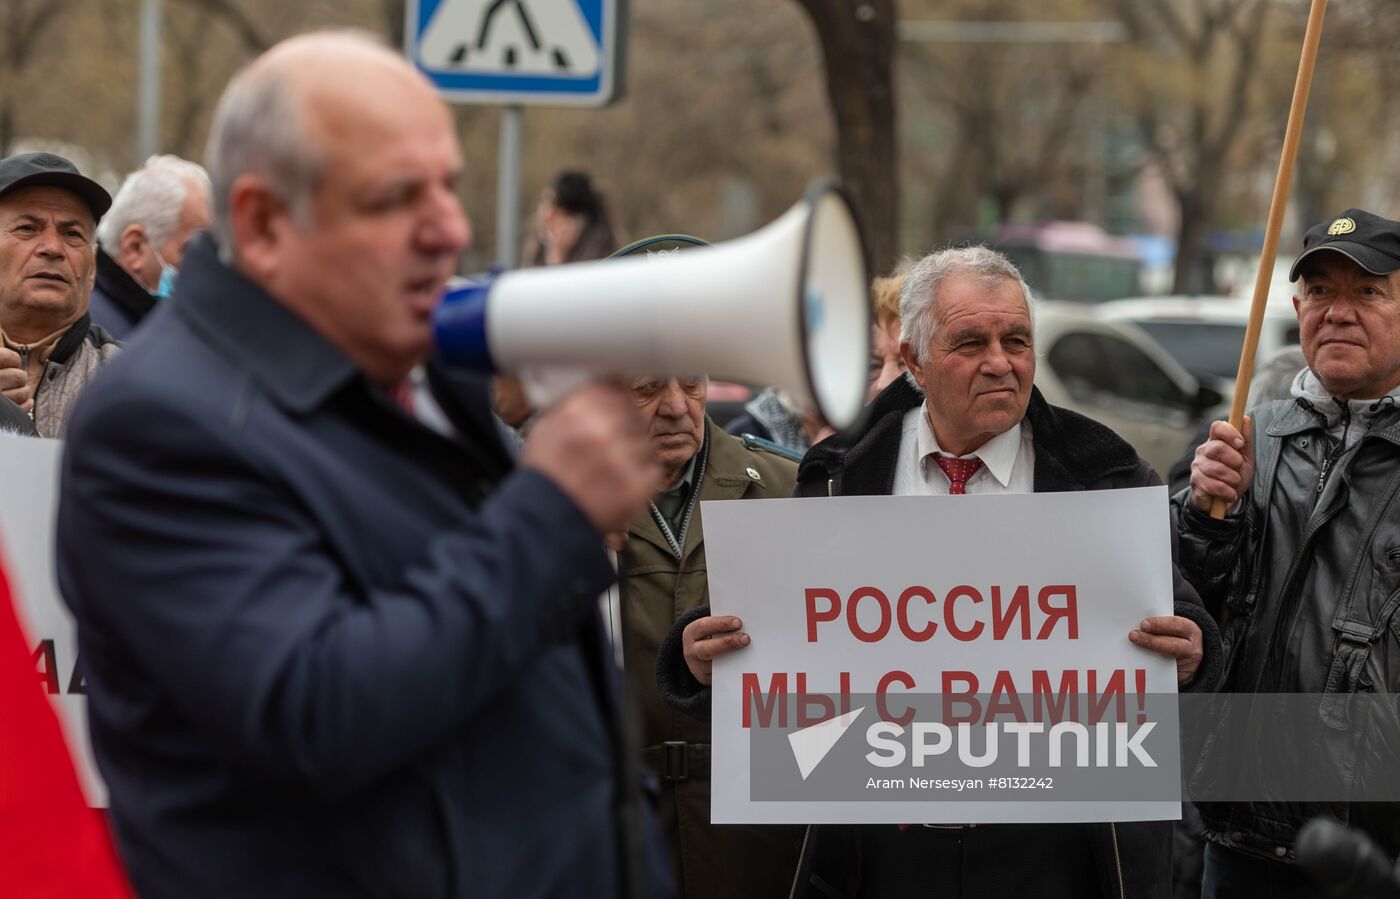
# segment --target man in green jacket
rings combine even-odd
[[[665,474],[647,513],[631,525],[619,557],[622,644],[625,672],[641,710],[643,760],[661,781],[660,818],[673,856],[681,898],[786,896],[797,861],[797,841],[789,828],[710,825],[709,726],[669,705],[657,691],[657,649],[678,618],[709,603],[701,506],[704,501],[790,497],[798,468],[793,454],[765,441],[728,435],[705,414],[706,377],[688,378],[639,378],[631,385]]]

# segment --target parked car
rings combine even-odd
[[[1042,301],[1036,305],[1037,385],[1050,403],[1077,411],[1106,425],[1130,442],[1163,477],[1193,438],[1202,420],[1220,411],[1223,395],[1188,372],[1144,332],[1131,324],[1101,319],[1081,306]]]
[[[1228,397],[1232,392],[1251,308],[1250,301],[1237,298],[1172,296],[1118,300],[1096,307],[1095,312],[1105,320],[1132,323],[1148,333],[1183,367]],[[1267,359],[1282,347],[1299,344],[1299,326],[1291,303],[1271,301],[1266,309],[1256,360]]]
[[[1032,223],[1010,223],[1003,225],[993,244],[1015,263],[1037,296],[1052,300],[1096,303],[1136,294],[1140,291],[1142,261],[1137,245],[1130,240],[1108,234],[1095,223],[1062,222]]]

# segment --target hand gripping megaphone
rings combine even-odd
[[[438,356],[446,365],[520,376],[533,403],[546,405],[559,397],[562,382],[577,387],[582,372],[589,378],[646,375],[698,375],[782,389],[818,412],[837,430],[854,422],[863,406],[870,341],[868,282],[862,240],[847,198],[833,185],[817,184],[781,218],[751,235],[720,244],[649,258],[641,254],[613,259],[515,271],[449,291],[436,315]]]

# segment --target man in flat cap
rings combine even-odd
[[[1181,540],[1181,568],[1220,620],[1226,648],[1224,693],[1316,694],[1316,702],[1282,735],[1278,727],[1252,765],[1295,787],[1329,777],[1364,780],[1366,771],[1387,750],[1376,748],[1377,721],[1340,715],[1353,694],[1400,692],[1400,625],[1395,598],[1400,585],[1400,353],[1400,224],[1354,208],[1311,228],[1291,272],[1306,367],[1292,383],[1291,398],[1255,407],[1242,432],[1217,421],[1193,460],[1190,488],[1173,499]],[[1370,833],[1393,858],[1400,846],[1400,808],[1390,802],[1330,803],[1236,802],[1202,805],[1208,840],[1204,893],[1207,899],[1259,895],[1264,890],[1274,899],[1315,895],[1317,889],[1293,863],[1297,830],[1312,816],[1326,812]],[[1209,518],[1211,502],[1223,498],[1230,511],[1220,522]],[[1308,760],[1321,751],[1325,765]]]
[[[0,159],[0,336],[0,392],[32,415],[39,437],[61,437],[78,392],[119,348],[107,332],[89,322],[88,307],[95,273],[94,238],[96,223],[112,204],[108,193],[64,158],[50,153],[27,153]]]

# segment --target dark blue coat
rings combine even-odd
[[[93,322],[108,332],[114,339],[124,342],[129,339],[134,328],[154,310],[159,300],[137,282],[101,247],[95,254],[95,279],[89,302],[89,313]]]
[[[77,617],[94,747],[111,795],[111,819],[134,884],[143,897],[485,896],[496,897],[655,895],[664,891],[651,863],[656,854],[617,702],[617,676],[598,621],[596,596],[613,578],[598,535],[571,500],[541,474],[514,468],[490,421],[485,382],[434,375],[434,391],[461,437],[449,440],[404,415],[340,353],[286,308],[217,260],[213,243],[204,238],[188,251],[177,297],[148,321],[125,354],[88,388],[69,426],[59,511],[58,562],[61,590]]]

